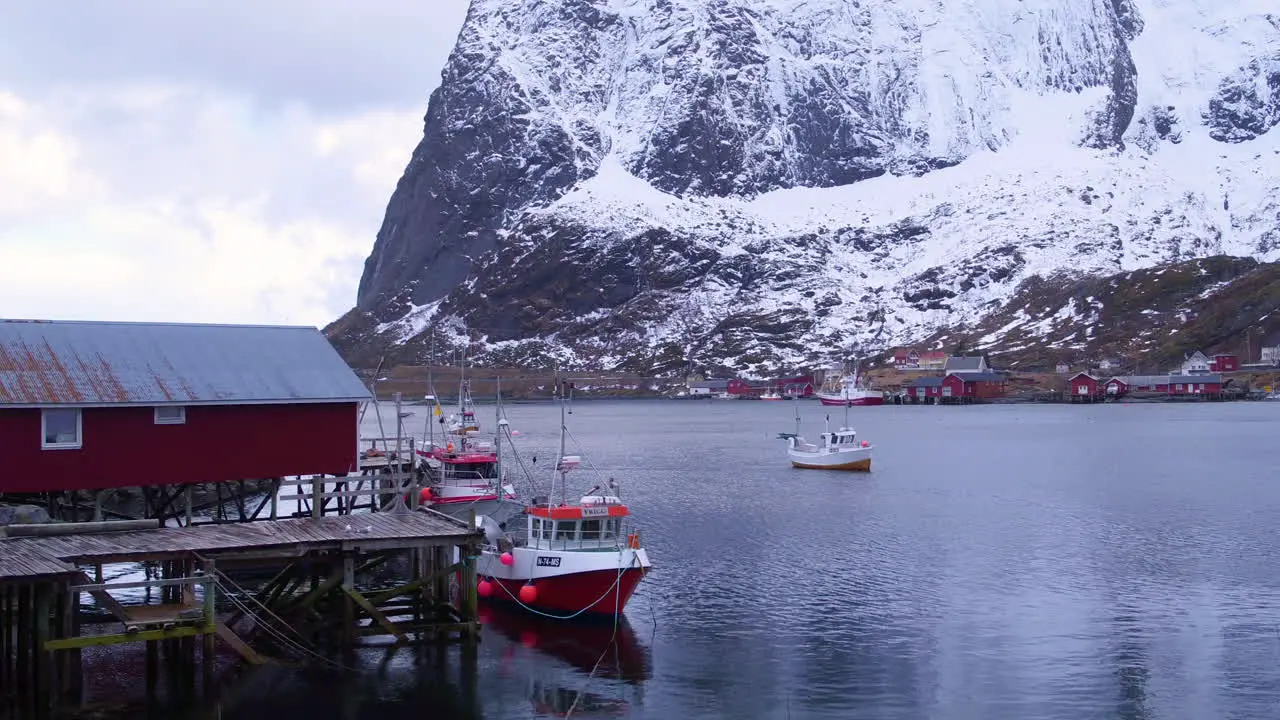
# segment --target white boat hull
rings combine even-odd
[[[795,468],[858,471],[870,471],[873,446],[868,447],[848,448],[831,451],[822,451],[812,452],[788,448],[788,457]]]

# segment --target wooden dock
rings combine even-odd
[[[403,509],[391,512],[146,529],[112,529],[113,523],[69,523],[21,527],[22,536],[0,539],[0,710],[7,705],[24,717],[40,717],[68,699],[84,702],[80,652],[83,648],[132,642],[147,642],[147,689],[153,691],[161,671],[195,686],[196,638],[200,638],[205,692],[211,689],[215,638],[227,644],[251,664],[269,662],[270,652],[321,655],[321,650],[350,650],[365,636],[390,635],[398,643],[419,640],[478,639],[474,561],[482,535],[471,524],[433,511]],[[398,587],[388,589],[383,578],[374,590],[362,591],[359,577],[397,557],[407,557],[410,578]],[[79,612],[83,594],[120,624],[117,630],[82,635]],[[102,566],[118,563],[156,565],[159,578],[130,582],[103,583]],[[251,593],[222,572],[228,567],[272,568],[276,577]],[[125,588],[157,590],[160,602],[125,603],[111,594]],[[267,640],[287,635],[310,639],[262,650],[253,644],[259,634]],[[231,605],[219,612],[216,601]]]
[[[464,544],[475,537],[464,522],[440,513],[424,510],[416,512],[381,513],[280,520],[273,522],[233,523],[63,536],[6,538],[0,542],[0,583],[10,578],[55,576],[79,571],[76,566],[168,559],[195,554],[212,559],[239,559],[297,557],[313,552],[329,552],[422,549],[443,544]]]

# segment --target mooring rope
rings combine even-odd
[[[263,620],[262,615],[256,612],[235,595],[239,594],[249,598],[266,613],[304,642],[308,641],[299,631],[277,615],[273,611],[220,570],[215,568],[215,583],[238,610],[255,620],[261,628],[274,638],[297,651],[310,656],[338,669],[354,672],[360,672],[359,668],[353,668],[320,654],[313,649],[293,640]],[[231,589],[223,582],[231,584]]]
[[[225,595],[236,607],[247,615],[258,620],[260,627],[272,637],[289,647],[299,652],[310,656],[335,668],[358,673],[359,669],[350,667],[326,657],[294,641],[269,625],[256,616],[251,609],[240,600],[222,583],[218,582],[218,586],[223,589]]]

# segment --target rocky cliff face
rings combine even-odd
[[[718,363],[750,371],[824,360],[850,344],[871,350],[982,322],[1034,277],[1108,275],[1217,253],[1280,260],[1280,57],[1280,18],[1261,4],[1204,0],[528,0],[474,0],[440,87],[429,101],[424,136],[397,186],[361,281],[356,309],[331,329],[340,344],[413,344],[428,327],[475,340],[496,361],[527,362],[538,359],[649,371]]]

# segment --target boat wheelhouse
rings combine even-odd
[[[578,505],[552,506],[548,505],[532,506],[527,509],[527,546],[534,549],[549,550],[618,550],[623,538],[623,519],[630,515],[628,508],[615,496],[584,496]],[[638,533],[626,536],[627,547],[638,547]]]

